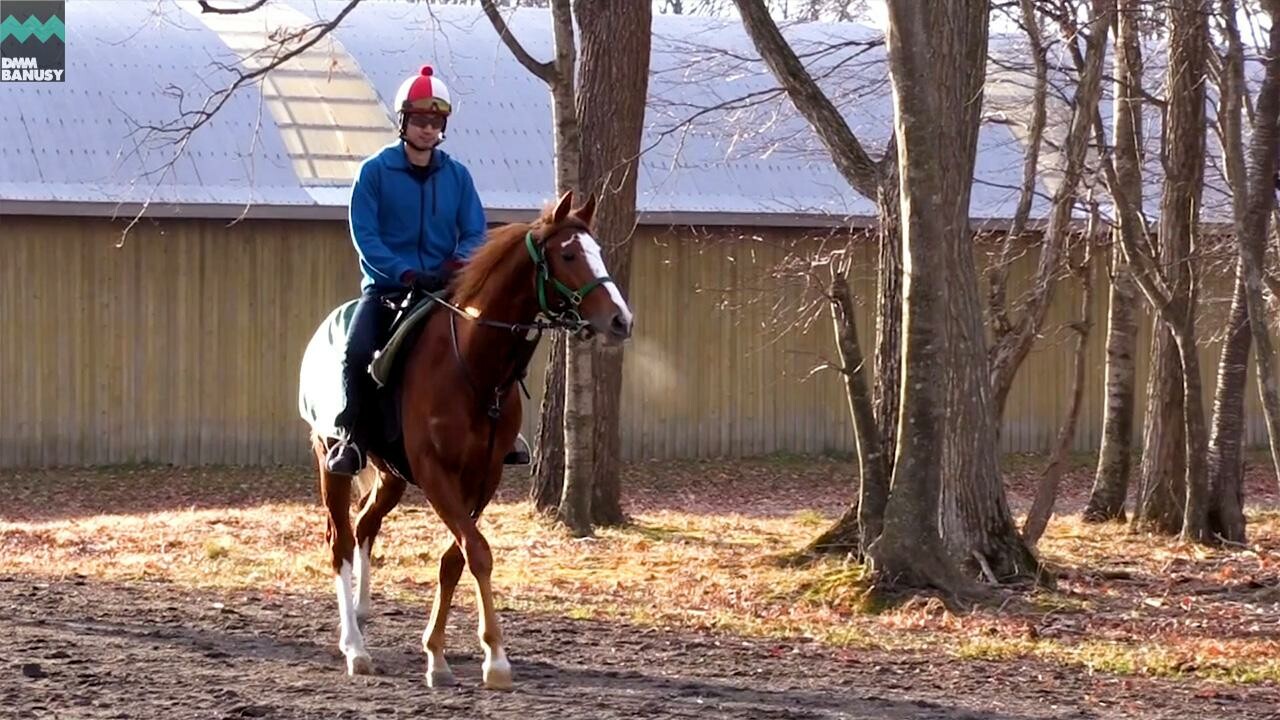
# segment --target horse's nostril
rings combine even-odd
[[[630,325],[624,317],[620,313],[613,316],[611,324],[611,330],[617,335],[625,337],[630,335]]]

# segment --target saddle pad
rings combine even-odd
[[[299,383],[299,413],[317,435],[330,438],[336,437],[336,418],[346,405],[342,389],[342,368],[349,329],[358,300],[351,300],[339,306],[323,321],[310,340],[302,359]],[[392,378],[398,354],[416,327],[420,326],[436,304],[432,299],[417,303],[394,327],[391,338],[375,355],[369,370],[378,386],[385,387]]]
[[[425,319],[436,304],[435,299],[427,298],[409,310],[407,315],[397,323],[390,339],[380,351],[375,352],[374,358],[370,366],[370,373],[379,387],[385,387],[391,379],[397,355],[410,335]]]
[[[302,419],[308,423],[314,432],[322,437],[336,437],[335,419],[344,407],[344,396],[342,390],[342,368],[348,332],[358,300],[351,300],[335,308],[319,326],[305,349],[300,368],[298,407]]]

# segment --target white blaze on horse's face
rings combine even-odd
[[[575,245],[579,246],[586,262],[594,277],[607,277],[609,273],[603,259],[603,255],[600,245],[589,233],[579,231],[562,244],[562,249],[570,249]],[[610,280],[601,285],[608,293],[616,308],[616,313],[612,319],[608,328],[608,335],[612,335],[616,339],[624,339],[630,335],[633,322],[633,315],[616,284]]]

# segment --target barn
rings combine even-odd
[[[293,0],[247,16],[202,15],[194,2],[68,1],[64,83],[0,83],[0,339],[0,467],[158,462],[183,465],[298,463],[308,458],[304,425],[295,410],[300,355],[313,328],[332,307],[358,293],[359,275],[345,220],[350,178],[361,159],[396,138],[389,103],[401,78],[430,63],[458,100],[444,148],[471,167],[491,223],[530,219],[554,193],[552,123],[548,90],[512,57],[479,9],[412,2],[367,2],[356,8],[325,40],[260,82],[224,91],[257,65],[273,31],[335,17],[345,2]],[[724,20],[659,15],[655,18],[651,82],[629,297],[638,320],[625,365],[622,430],[625,460],[850,452],[854,443],[838,376],[823,367],[834,355],[830,322],[813,279],[783,271],[855,237],[855,291],[872,297],[874,248],[864,236],[875,207],[848,189],[812,134],[779,93],[739,26]],[[792,42],[829,48],[812,55],[812,67],[873,152],[886,142],[893,115],[877,31],[846,24],[791,27]],[[1043,451],[1065,409],[1070,362],[1068,336],[1053,330],[1036,346],[1010,399],[1002,442],[1006,451]],[[982,226],[998,232],[1014,214],[1023,153],[1020,136],[994,112],[982,132],[972,214]],[[1097,304],[1086,404],[1075,446],[1094,448],[1101,432],[1104,301]],[[551,57],[551,28],[547,12],[522,8],[509,17],[512,30],[534,57]],[[1076,292],[1065,285],[1056,298],[1051,328],[1074,317]],[[994,81],[990,96],[1014,109],[1026,99]],[[1266,442],[1254,398],[1250,398],[1249,441]],[[536,423],[538,382],[531,382],[525,431]],[[1030,274],[1030,259],[1014,267],[1015,285]],[[870,343],[871,318],[865,306],[859,323]],[[1048,190],[1042,187],[1035,213],[1042,215]],[[531,377],[541,378],[541,354]]]

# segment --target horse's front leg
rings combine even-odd
[[[477,582],[480,616],[478,633],[485,653],[482,669],[484,686],[493,689],[510,689],[512,685],[511,667],[505,653],[501,629],[498,622],[490,581],[493,559],[488,543],[478,529],[471,512],[479,509],[475,500],[465,501],[462,490],[454,479],[459,475],[446,473],[428,456],[422,464],[425,471],[419,480],[433,508],[451,533],[454,543],[442,557],[440,567],[440,585],[433,608],[431,624],[426,634],[424,645],[429,657],[428,679],[434,681],[432,670],[447,668],[443,654],[445,622],[454,591],[464,565],[469,568]],[[473,498],[483,496],[487,500],[496,484],[494,472],[500,475],[502,467],[500,455],[497,462],[489,466],[489,476],[461,474]]]
[[[436,687],[456,684],[456,680],[445,658],[446,628],[450,605],[465,564],[463,552],[457,543],[450,541],[449,545],[440,558],[438,576],[438,588],[434,600],[429,624],[423,635],[423,647],[428,657],[427,678],[429,686]]]

